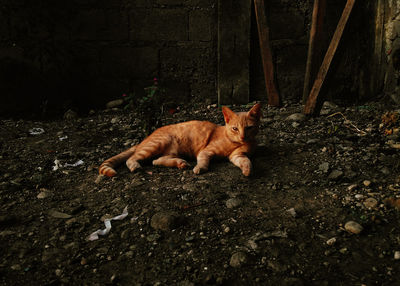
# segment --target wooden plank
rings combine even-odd
[[[265,10],[264,0],[254,0],[255,13],[258,29],[259,41],[261,54],[262,58],[264,75],[267,94],[268,96],[268,104],[272,106],[279,106],[280,102],[279,95],[274,83],[274,68],[272,58],[272,53],[270,48],[269,35],[269,28],[266,17]]]
[[[385,17],[385,0],[378,0],[375,8],[376,13],[375,18],[375,26],[374,53],[372,74],[372,79],[370,82],[370,93],[375,94],[382,90],[382,88],[384,81],[384,71],[383,67],[384,57],[385,54],[383,45],[385,41],[384,40],[384,35],[385,27],[384,29]]]
[[[218,0],[218,76],[217,80],[218,104],[232,104],[236,103],[245,104],[249,102],[249,69],[250,47],[251,6],[251,0]]]
[[[308,51],[304,84],[303,91],[303,103],[305,104],[307,100],[310,90],[310,84],[314,81],[320,65],[322,60],[321,53],[321,47],[323,32],[323,23],[325,15],[326,7],[326,0],[315,0],[314,3],[310,33]]]
[[[304,110],[304,114],[309,115],[314,115],[317,99],[323,83],[328,72],[331,63],[334,56],[350,14],[356,0],[347,0],[347,2],[340,19],[327,51],[312,88],[306,104]]]

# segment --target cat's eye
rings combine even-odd
[[[238,128],[236,127],[232,127],[232,130],[236,132],[238,131]]]

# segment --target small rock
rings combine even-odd
[[[106,176],[102,175],[98,175],[95,181],[95,184],[99,184],[102,180],[106,178]]]
[[[328,239],[326,242],[326,244],[330,246],[336,243],[336,238],[335,237]]]
[[[339,170],[334,170],[329,174],[328,179],[332,180],[336,180],[340,178],[341,176],[342,178],[343,172]]]
[[[356,193],[355,198],[359,200],[359,199],[363,199],[364,197],[365,196],[361,194],[357,194]]]
[[[82,265],[86,265],[87,263],[87,259],[83,257],[81,260],[80,264]]]
[[[400,251],[395,251],[394,254],[394,259],[396,260],[400,260]]]
[[[44,190],[40,192],[37,196],[38,199],[44,199],[49,197],[53,194],[51,192],[47,190]]]
[[[179,221],[180,219],[178,215],[176,213],[170,212],[164,211],[166,212],[161,212],[154,214],[152,218],[151,219],[151,227],[152,227],[157,230],[169,231],[175,228],[179,225]]]
[[[286,211],[294,218],[298,217],[297,216],[296,210],[293,208],[291,208]]]
[[[319,140],[317,139],[310,139],[308,140],[307,140],[306,144],[314,144],[319,142]]]
[[[59,218],[66,219],[73,217],[71,215],[64,213],[54,210],[50,210],[49,213],[49,215],[55,218]]]
[[[160,239],[161,236],[157,233],[153,234],[151,234],[146,237],[147,241],[152,242],[154,242]]]
[[[378,205],[378,201],[374,198],[370,197],[366,199],[363,203],[366,208],[370,209],[374,208]]]
[[[299,123],[295,121],[296,122],[294,122],[291,124],[293,128],[296,128],[300,126],[300,123]]]
[[[356,190],[355,189],[359,186],[357,184],[353,184],[349,186],[348,186],[347,190],[350,191]]]
[[[119,119],[116,117],[115,117],[111,119],[111,123],[113,124],[118,123]]]
[[[381,170],[381,172],[385,175],[389,175],[390,174],[390,170],[386,167],[382,167]]]
[[[230,262],[230,266],[234,267],[235,268],[239,267],[243,265],[247,262],[247,257],[246,253],[242,252],[235,252],[231,257]]]
[[[327,109],[337,109],[338,107],[339,106],[334,103],[329,101],[325,101],[323,104],[322,108]]]
[[[226,207],[231,209],[232,208],[238,207],[242,202],[239,198],[231,198],[226,201]]]
[[[369,187],[371,185],[371,181],[367,180],[365,180],[364,179],[363,184],[365,187]]]
[[[319,165],[319,170],[325,173],[327,173],[329,171],[329,167],[330,167],[328,162],[324,162]]]
[[[123,99],[119,99],[111,101],[106,104],[106,108],[109,109],[117,107],[123,104],[124,100],[123,102]]]
[[[354,221],[347,221],[344,227],[348,232],[355,234],[359,234],[363,229],[363,227],[358,223]]]
[[[300,113],[295,113],[291,115],[286,118],[286,121],[293,121],[300,122],[306,120],[306,116],[304,114]]]
[[[64,113],[63,118],[66,120],[73,120],[78,118],[78,114],[74,111],[70,109]]]

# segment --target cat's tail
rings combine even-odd
[[[124,162],[132,155],[133,155],[136,149],[136,145],[135,145],[123,152],[108,159],[101,164],[99,168],[99,174],[111,177],[115,176],[118,173],[113,169],[115,168],[119,165]]]

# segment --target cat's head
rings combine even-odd
[[[262,115],[261,110],[261,104],[257,103],[247,112],[242,112],[236,113],[227,107],[222,107],[222,111],[224,116],[226,132],[230,140],[234,142],[241,143],[252,141],[258,133],[259,122]]]

